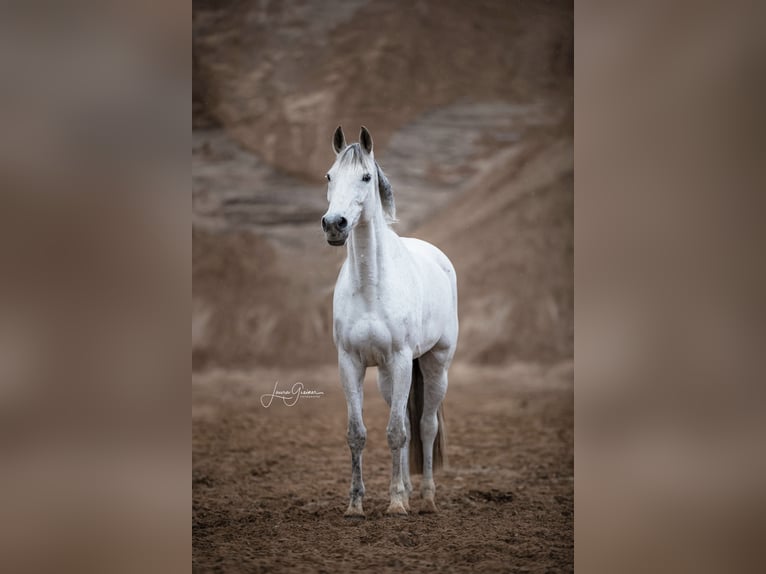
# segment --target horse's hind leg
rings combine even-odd
[[[401,457],[402,473],[405,492],[403,502],[404,506],[407,511],[410,511],[410,499],[413,488],[412,485],[409,464],[409,453],[411,432],[409,416],[405,416],[405,421],[407,436],[404,446],[401,453]]]
[[[366,441],[366,430],[362,417],[364,367],[346,353],[339,352],[339,367],[342,384],[346,398],[348,411],[348,423],[347,438],[352,460],[352,472],[350,492],[350,502],[344,516],[354,518],[364,518],[364,513],[362,504],[365,493],[365,489],[362,477],[362,454]]]
[[[424,378],[423,411],[420,424],[420,429],[423,452],[423,474],[421,486],[421,493],[423,500],[422,512],[437,512],[435,501],[435,484],[433,476],[434,464],[434,444],[439,430],[439,409],[446,394],[448,383],[447,371],[453,353],[449,350],[439,350],[435,349],[420,357],[420,367]],[[445,429],[440,429],[443,434]],[[436,445],[439,450],[441,445]]]

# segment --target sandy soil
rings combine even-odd
[[[345,572],[360,569],[379,572],[436,571],[572,572],[573,565],[573,364],[564,362],[554,367],[518,366],[496,369],[453,365],[445,407],[447,423],[447,467],[436,476],[438,515],[419,514],[417,494],[409,517],[393,518],[385,515],[391,458],[385,440],[386,407],[375,386],[373,368],[366,382],[365,415],[368,437],[364,463],[366,521],[344,520],[351,465],[345,440],[346,410],[334,367],[300,371],[262,370],[239,375],[208,373],[194,375],[193,384],[193,571],[249,572],[290,571]],[[271,392],[276,381],[284,391],[300,380],[307,389],[325,392],[320,398],[303,398],[291,407],[277,401],[265,409],[259,402],[262,394]]]

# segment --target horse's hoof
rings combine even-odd
[[[436,506],[434,499],[424,499],[420,511],[421,514],[428,514],[437,513],[438,509]]]
[[[365,519],[365,515],[361,503],[355,505],[351,503],[346,511],[345,510],[344,516],[345,518],[356,519]]]
[[[391,503],[387,510],[386,509],[386,514],[392,516],[407,516],[407,511],[404,505],[400,502],[398,503]]]
[[[406,511],[408,512],[412,509],[411,508],[409,500],[404,500],[403,502],[403,506]]]

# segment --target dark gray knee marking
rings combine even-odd
[[[347,439],[349,447],[353,451],[360,451],[365,448],[366,440],[366,428],[360,425],[350,424],[347,433]]]
[[[387,438],[390,449],[401,449],[404,445],[407,439],[407,433],[403,420],[390,421],[387,430]]]

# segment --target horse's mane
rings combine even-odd
[[[375,162],[377,172],[379,193],[384,213],[388,222],[391,223],[396,221],[396,215],[395,204],[392,186],[380,166]]]
[[[380,166],[375,161],[375,166],[377,174],[379,195],[384,213],[387,222],[391,223],[396,221],[395,204],[392,186]],[[362,169],[366,169],[365,156],[359,143],[355,143],[348,146],[342,153],[339,160],[339,165],[344,166],[354,166]]]

